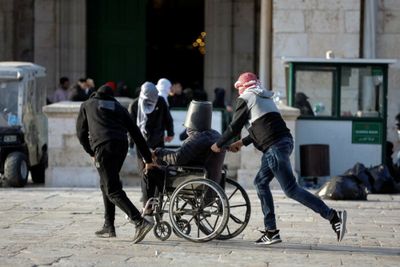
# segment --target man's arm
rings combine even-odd
[[[244,126],[248,119],[249,114],[249,110],[247,106],[247,104],[243,99],[239,98],[237,99],[236,108],[233,117],[232,121],[221,137],[216,143],[216,145],[220,148],[227,144],[231,139],[240,134],[240,132]]]
[[[193,160],[201,149],[204,149],[204,143],[199,138],[198,140],[188,139],[182,145],[178,150],[174,151],[162,148],[157,148],[155,152],[156,157],[169,164],[174,165],[186,165]],[[207,146],[206,149],[210,149]]]
[[[173,119],[170,112],[169,108],[162,97],[161,97],[164,113],[163,111],[165,125],[167,133],[167,136],[170,137],[174,136],[174,130]]]
[[[86,113],[84,107],[82,103],[78,116],[76,126],[77,136],[80,142],[84,149],[89,155],[93,157],[95,154],[93,150],[91,148],[89,140],[89,134],[88,123]]]

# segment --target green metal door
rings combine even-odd
[[[87,23],[88,27],[87,40],[87,69],[88,77],[95,79],[96,85],[99,86],[110,80],[117,82],[120,81],[125,81],[132,92],[138,86],[144,81],[145,75],[145,25],[146,1],[140,0],[120,0],[116,1],[108,0],[88,0],[87,5]]]

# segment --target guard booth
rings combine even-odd
[[[295,141],[295,170],[302,176],[333,176],[341,174],[359,162],[368,167],[383,163],[385,156],[387,105],[388,66],[396,62],[395,60],[385,59],[342,59],[304,58],[283,58],[286,73],[288,106],[300,108],[301,114],[296,122]]]

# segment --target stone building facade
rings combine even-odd
[[[362,57],[364,32],[365,7],[370,0],[206,0],[204,10],[206,37],[206,52],[204,64],[204,86],[212,96],[212,88],[221,87],[232,89],[232,82],[240,72],[249,70],[257,72],[261,70],[260,77],[270,87],[285,94],[285,76],[281,56],[324,57],[327,50],[332,50],[336,57],[348,57],[353,58]],[[49,93],[54,89],[60,76],[69,76],[73,81],[86,74],[87,35],[87,7],[85,0],[0,0],[0,61],[15,60],[33,61],[46,67],[48,72],[48,87]],[[375,54],[377,58],[400,58],[400,1],[392,0],[377,0],[376,9]],[[394,117],[400,110],[400,69],[396,63],[390,67],[389,83],[388,138],[394,142],[395,134],[392,128]],[[228,97],[235,97],[235,90],[228,90]]]

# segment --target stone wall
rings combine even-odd
[[[46,174],[45,185],[48,187],[93,187],[99,185],[99,176],[92,159],[83,149],[76,136],[76,122],[81,102],[61,102],[44,107],[44,111],[48,119],[48,141],[49,165]],[[137,173],[137,167],[136,156],[127,156],[121,171],[121,176],[125,184],[140,184],[138,179],[132,179]],[[126,108],[132,100],[128,98],[117,98]]]
[[[71,0],[67,1],[61,0],[35,0],[34,11],[35,22],[34,27],[35,32],[34,45],[34,62],[47,68],[47,88],[48,94],[52,94],[59,82],[59,78],[63,76],[69,77],[71,82],[75,82],[78,79],[86,76],[86,1],[76,0]]]
[[[304,57],[325,57],[325,52],[329,50],[333,51],[336,57],[340,57],[359,58],[360,20],[360,0],[273,0],[273,68],[272,81],[273,89],[279,91],[286,97],[284,68],[281,59],[282,56],[293,57],[293,56]]]
[[[237,0],[239,1],[225,0],[217,1],[213,1],[205,1],[205,29],[207,33],[206,40],[206,51],[204,69],[204,87],[210,97],[211,101],[215,93],[213,92],[214,88],[221,87],[226,89],[226,98],[229,104],[232,97],[235,97],[235,91],[233,91],[233,81],[237,78],[238,74],[244,71],[255,71],[255,64],[257,63],[255,57],[256,28],[255,11],[255,0]]]
[[[399,47],[400,41],[400,1],[386,0],[380,0],[379,3],[378,15],[377,42],[376,46],[377,48],[377,58],[391,58],[400,60],[400,51]],[[394,124],[394,118],[400,111],[400,61],[396,65],[391,65],[389,71],[388,94],[388,116],[387,120],[388,140],[392,141],[395,145],[395,150],[400,150],[400,143],[397,137]]]
[[[34,0],[0,0],[0,61],[33,61],[33,41],[34,37],[33,20],[34,22],[33,6]]]

